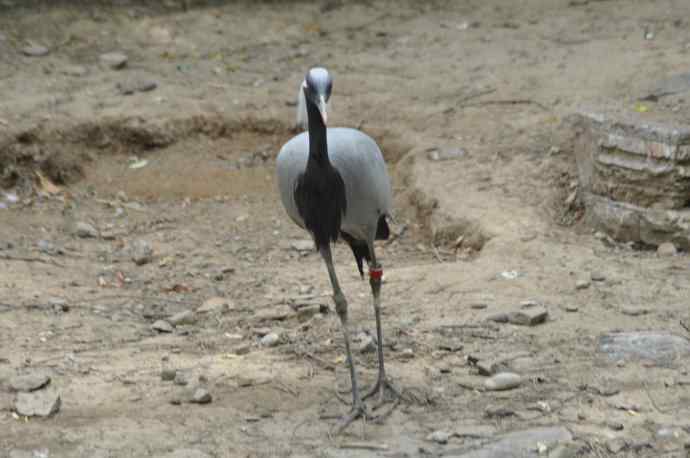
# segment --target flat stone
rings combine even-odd
[[[199,313],[222,312],[229,310],[231,303],[229,299],[221,297],[212,297],[204,301],[204,302],[196,311]]]
[[[441,444],[447,444],[451,434],[446,431],[438,430],[429,434],[426,438],[426,440],[434,442]]]
[[[295,240],[290,243],[290,247],[294,250],[300,252],[308,252],[314,250],[314,242],[311,240]]]
[[[47,374],[34,373],[32,374],[19,375],[10,379],[9,384],[12,390],[20,392],[31,392],[42,388],[46,386],[51,382],[51,378]]]
[[[624,429],[624,425],[622,423],[614,421],[609,421],[608,423],[607,421],[607,426],[612,430],[617,431],[621,431]]]
[[[125,81],[119,82],[116,86],[119,92],[123,95],[131,95],[137,92],[148,92],[153,90],[158,87],[158,83],[154,80],[138,78],[132,78]]]
[[[650,310],[643,307],[627,306],[621,309],[621,313],[625,315],[632,316],[639,316],[647,314],[651,311]]]
[[[576,285],[575,286],[577,290],[581,290],[589,288],[591,283],[590,284],[590,280],[586,279],[580,279],[576,281]]]
[[[466,155],[466,151],[462,148],[456,148],[452,148],[434,149],[430,151],[427,156],[431,161],[443,161],[454,160],[462,158]]]
[[[261,345],[269,347],[273,347],[279,345],[281,340],[281,339],[280,335],[274,332],[267,334],[263,337],[262,337],[260,341]]]
[[[118,70],[123,68],[127,65],[128,59],[127,55],[119,52],[111,52],[107,53],[101,54],[99,58],[102,63],[112,69]]]
[[[513,389],[519,387],[523,379],[518,374],[507,372],[503,372],[495,375],[490,378],[484,382],[485,389],[492,391],[499,391]]]
[[[690,356],[690,343],[686,338],[666,333],[643,331],[641,332],[625,332],[604,334],[599,338],[598,349],[613,362],[636,360],[643,360],[652,361],[661,366],[669,366]]]
[[[166,381],[173,381],[175,378],[177,373],[177,369],[166,368],[161,371],[161,380]]]
[[[75,228],[75,233],[78,237],[83,238],[96,238],[99,234],[96,228],[92,225],[88,223],[80,221],[76,223]]]
[[[173,327],[168,321],[164,320],[157,320],[151,325],[151,329],[164,333],[172,333],[173,331]]]
[[[190,310],[185,310],[175,314],[168,318],[168,322],[174,326],[189,324],[194,324],[196,321],[196,315],[194,311]]]
[[[140,239],[135,241],[132,245],[131,250],[131,257],[135,264],[139,266],[147,264],[151,262],[153,258],[153,250],[149,242]]]
[[[42,390],[28,393],[19,392],[16,398],[14,408],[19,415],[26,416],[31,416],[48,417],[57,413],[61,406],[61,397],[57,392],[50,390]]]
[[[190,402],[197,404],[207,404],[212,402],[212,395],[204,388],[197,388],[192,395]]]
[[[41,45],[33,44],[22,48],[22,53],[27,56],[32,57],[42,57],[48,55],[50,51],[47,47]]]
[[[657,248],[657,254],[661,257],[669,257],[677,255],[677,249],[673,243],[669,242],[665,242],[660,244]]]
[[[554,448],[559,443],[564,443],[572,441],[572,434],[564,427],[557,426],[553,427],[544,427],[508,433],[503,435],[496,441],[485,445],[479,449],[468,451],[460,451],[456,454],[450,453],[444,454],[444,457],[469,458],[522,458],[526,457],[537,456],[537,444],[542,444],[546,450]]]
[[[527,326],[533,326],[545,322],[549,312],[543,307],[538,306],[519,310],[509,313],[508,317],[508,321],[513,324]]]

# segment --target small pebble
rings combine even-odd
[[[615,431],[621,431],[624,429],[624,425],[622,423],[613,421],[611,421],[607,423],[607,426],[611,429]]]
[[[438,430],[431,433],[426,437],[427,440],[441,444],[447,444],[450,437],[449,433],[445,431]]]
[[[49,49],[44,46],[33,44],[34,45],[29,45],[22,48],[22,53],[27,56],[32,57],[40,57],[45,56],[49,53]]]
[[[151,326],[152,329],[163,333],[172,333],[173,329],[172,325],[168,322],[164,320],[156,320]]]
[[[269,347],[273,347],[277,346],[280,342],[280,337],[277,333],[273,332],[268,334],[267,334],[263,337],[262,337],[260,341],[261,345]]]
[[[576,281],[576,288],[577,290],[581,290],[586,289],[590,287],[590,281],[585,279],[581,279]]]
[[[120,69],[125,67],[128,61],[128,57],[124,54],[119,52],[113,52],[109,53],[105,53],[100,55],[100,62],[112,69]]]
[[[662,257],[669,257],[674,256],[677,254],[677,250],[674,244],[670,242],[665,242],[661,244],[660,244],[657,249],[657,254]]]
[[[578,307],[573,305],[568,305],[570,306],[565,306],[565,311],[570,313],[574,313],[579,311],[579,309]]]
[[[139,239],[134,242],[131,248],[131,256],[136,265],[140,266],[151,262],[153,258],[153,250],[149,242]]]
[[[545,322],[548,316],[548,311],[542,307],[530,307],[530,308],[518,310],[519,311],[511,312],[508,316],[508,321],[513,324],[527,326],[532,326]]]
[[[621,313],[625,315],[632,316],[639,316],[644,315],[649,313],[649,309],[648,309],[642,307],[626,306],[621,309]]]
[[[314,250],[314,242],[311,240],[295,240],[290,243],[291,248],[296,251],[301,252],[308,252]]]
[[[94,226],[88,223],[84,222],[77,222],[75,226],[75,233],[78,237],[83,238],[94,238],[98,237],[98,232]]]
[[[207,404],[212,402],[212,397],[210,393],[206,389],[202,388],[197,388],[194,392],[190,401],[191,403],[202,404]]]
[[[485,389],[492,391],[499,391],[513,389],[519,387],[522,381],[521,377],[517,374],[508,372],[504,372],[495,375],[490,378],[484,382]]]
[[[487,304],[485,303],[474,303],[469,306],[473,309],[479,310],[488,308],[487,307]]]
[[[414,352],[411,348],[407,348],[402,351],[400,356],[405,359],[410,359],[414,358]]]

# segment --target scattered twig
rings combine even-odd
[[[491,88],[479,91],[470,94],[462,98],[458,101],[458,105],[462,107],[464,103],[469,101],[470,100],[484,96],[492,93],[496,91],[496,88]]]
[[[54,260],[50,259],[46,260],[46,259],[32,257],[16,256],[1,254],[0,259],[4,260],[13,261],[17,261],[32,262],[55,265],[61,267],[66,267],[62,264],[61,264]]]
[[[385,451],[389,449],[388,445],[384,444],[380,444],[360,442],[352,442],[348,443],[339,444],[339,449],[356,449],[360,450],[381,451]]]
[[[464,107],[480,106],[493,105],[534,105],[546,111],[549,111],[548,107],[536,101],[529,99],[508,99],[504,100],[491,100],[464,105]]]
[[[289,386],[284,382],[281,380],[277,379],[273,380],[273,381],[276,386],[275,387],[280,390],[292,395],[293,397],[297,397],[300,393],[295,389]]]

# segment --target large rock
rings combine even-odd
[[[659,332],[622,332],[605,334],[599,338],[599,351],[608,356],[612,361],[629,360],[642,360],[651,361],[661,366],[671,366],[674,362],[681,361],[685,358],[690,357],[690,343],[686,338]]]
[[[15,403],[15,410],[20,415],[29,417],[31,416],[48,417],[53,415],[58,412],[61,406],[61,400],[60,395],[56,392],[47,390],[45,391],[36,391],[27,393],[23,392],[18,393]]]
[[[539,454],[537,447],[538,444],[542,444],[548,449],[553,449],[560,443],[570,442],[572,439],[572,435],[565,427],[545,427],[513,432],[503,435],[500,439],[495,442],[490,443],[477,450],[457,452],[457,454],[449,451],[443,455],[447,457],[468,458],[520,458],[544,456]]]
[[[569,118],[575,136],[574,146],[577,162],[581,194],[585,203],[588,221],[598,228],[606,231],[615,238],[622,241],[642,242],[656,245],[670,240],[686,250],[690,245],[690,210],[687,205],[690,200],[690,127],[672,114],[656,113],[637,113],[629,107],[622,108],[611,107],[603,109],[584,109]]]

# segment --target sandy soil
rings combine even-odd
[[[685,456],[690,437],[690,365],[687,353],[689,263],[685,253],[670,257],[614,242],[584,226],[579,203],[574,159],[563,119],[581,104],[611,100],[630,104],[661,76],[688,70],[690,4],[682,0],[565,0],[432,2],[170,2],[0,2],[0,178],[4,191],[20,198],[0,210],[0,457],[40,456],[63,457],[197,457],[534,456],[540,452],[554,456]],[[328,436],[337,415],[348,411],[332,394],[349,386],[339,325],[330,299],[328,278],[317,254],[294,247],[307,237],[284,214],[273,185],[273,157],[293,132],[295,94],[306,69],[319,62],[335,75],[332,124],[360,127],[380,142],[390,166],[396,195],[396,238],[379,246],[386,273],[383,316],[389,374],[406,396],[383,424],[355,424],[341,437]],[[674,358],[637,358],[602,351],[602,344],[613,331],[653,331],[682,337]],[[18,374],[50,374],[49,390],[61,396],[60,412],[46,419],[17,415],[11,382]],[[341,282],[351,304],[354,339],[375,329],[368,284],[360,280],[348,249],[339,245],[335,250]],[[507,391],[485,391],[476,360],[521,374],[521,386]],[[486,317],[544,306],[549,314],[546,322],[531,327],[492,321]],[[212,297],[217,306],[166,333],[152,329],[153,322],[199,307]],[[375,356],[357,351],[357,366],[366,385],[376,378]],[[117,71],[98,59],[108,52],[125,52],[129,62]],[[154,249],[151,261],[138,266],[131,257],[142,240]],[[213,402],[201,405],[187,402],[197,386],[209,390]],[[546,427],[559,428],[561,447],[533,431]],[[47,56],[27,56],[21,50],[30,43],[47,47]],[[268,348],[259,342],[267,331],[280,334],[280,344]],[[427,438],[435,430],[451,434],[446,445]],[[77,227],[88,222],[96,237],[79,237]],[[510,451],[490,448],[503,438],[513,445]],[[177,382],[161,379],[165,370],[178,370]],[[434,153],[457,153],[451,160],[435,160]],[[153,81],[155,90],[138,91]]]

